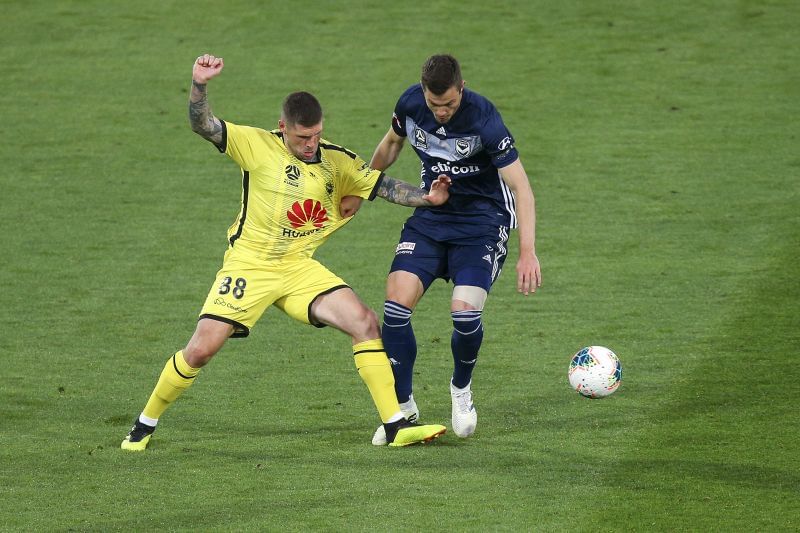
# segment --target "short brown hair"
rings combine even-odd
[[[452,87],[460,87],[463,82],[459,63],[452,55],[446,54],[434,55],[427,59],[422,68],[421,82],[423,87],[434,94],[439,95],[443,94]]]
[[[301,91],[289,94],[285,99],[282,105],[282,118],[289,124],[307,127],[315,126],[321,122],[323,115],[321,106],[318,100],[310,93]]]

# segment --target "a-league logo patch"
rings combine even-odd
[[[284,180],[286,184],[297,187],[299,184],[300,171],[298,167],[294,165],[287,165],[285,168],[286,179]]]
[[[428,146],[426,133],[421,129],[417,127],[414,131],[414,143],[416,147],[423,150],[427,150]]]

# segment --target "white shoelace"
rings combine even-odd
[[[472,409],[471,391],[467,389],[467,391],[456,393],[452,395],[456,403],[457,409],[462,413],[469,413]]]

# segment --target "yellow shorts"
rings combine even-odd
[[[296,320],[319,327],[325,325],[313,321],[310,315],[311,305],[317,297],[349,285],[313,258],[301,258],[280,262],[267,263],[244,260],[226,253],[225,259],[200,313],[200,318],[210,318],[234,325],[233,337],[245,337],[270,305],[274,305]]]

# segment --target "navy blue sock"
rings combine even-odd
[[[417,346],[415,337],[410,321],[412,310],[393,301],[387,300],[384,305],[384,314],[382,332],[382,336],[384,347],[392,365],[392,369],[395,380],[395,389],[397,397],[399,403],[407,402],[412,392],[412,384],[413,368],[417,353]]]
[[[452,382],[455,387],[462,388],[466,387],[470,382],[483,337],[483,326],[481,320],[482,310],[465,310],[451,312],[454,328],[451,340],[451,346],[454,362],[454,369]]]

